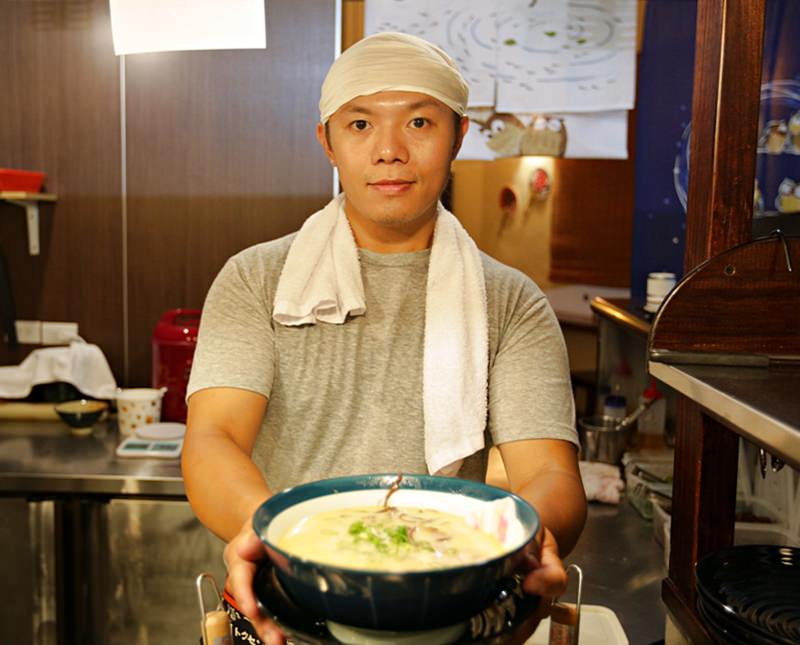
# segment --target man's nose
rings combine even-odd
[[[382,128],[377,133],[375,140],[375,146],[373,152],[373,163],[392,163],[397,162],[406,163],[408,160],[408,150],[401,132],[394,128]]]

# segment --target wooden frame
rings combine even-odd
[[[765,0],[706,0],[698,3],[692,122],[691,160],[687,214],[686,272],[724,251],[751,239],[765,5]],[[687,398],[680,397],[675,456],[675,472],[669,577],[664,582],[662,595],[668,610],[678,627],[692,643],[713,642],[696,613],[694,567],[700,556],[733,543],[737,470],[738,436]]]

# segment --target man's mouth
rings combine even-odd
[[[384,179],[374,182],[370,182],[369,186],[383,194],[400,194],[410,189],[414,182],[409,180],[393,179]]]

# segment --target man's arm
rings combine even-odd
[[[186,493],[193,510],[202,523],[227,543],[238,534],[257,507],[271,495],[262,475],[251,459],[251,453],[267,407],[267,399],[259,394],[238,388],[211,388],[198,391],[189,397],[187,425],[182,457],[182,469]]]
[[[499,449],[505,465],[511,490],[531,503],[539,513],[543,529],[539,537],[540,547],[539,553],[531,553],[529,566],[531,570],[525,578],[523,588],[529,593],[552,598],[561,595],[567,587],[567,576],[561,558],[574,547],[582,530],[586,516],[586,500],[578,466],[577,450],[570,442],[552,439],[537,439],[511,442],[499,445]]]
[[[253,592],[253,581],[259,561],[266,557],[264,546],[251,527],[251,515],[271,494],[260,472],[251,459],[252,450],[268,405],[267,398],[251,391],[234,388],[210,388],[198,391],[189,398],[187,428],[182,457],[182,469],[186,492],[193,510],[202,523],[228,543],[223,554],[229,576],[225,587],[230,589],[241,610],[254,623],[264,643],[284,643],[283,635],[275,624],[260,615]]]
[[[552,439],[536,439],[510,442],[498,445],[507,472],[510,490],[530,502],[538,512],[544,527],[551,531],[556,540],[561,558],[569,553],[576,544],[585,523],[587,509],[585,493],[579,471],[576,446],[567,441]]]

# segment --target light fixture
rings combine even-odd
[[[226,49],[266,49],[265,0],[109,0],[114,50],[117,55],[123,55],[148,52]]]

